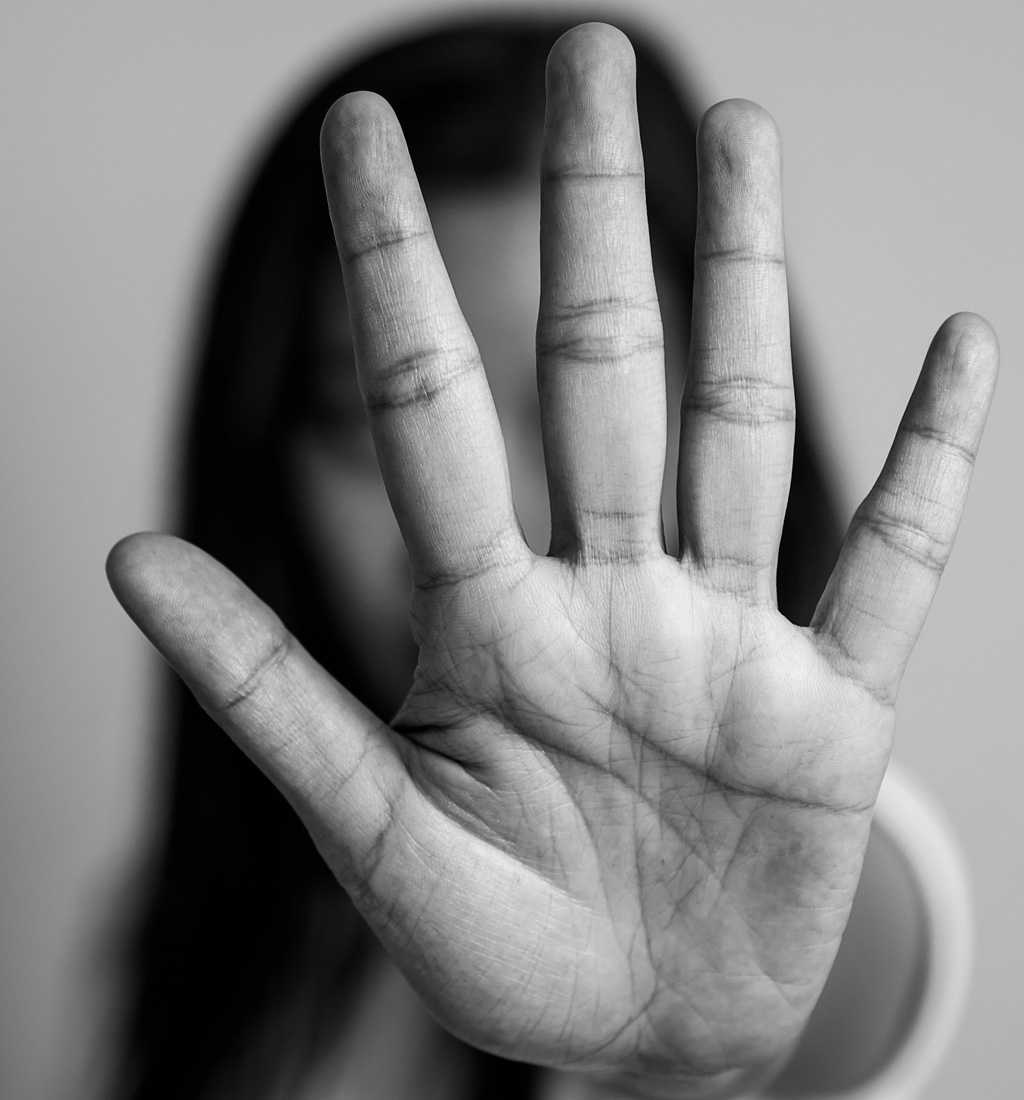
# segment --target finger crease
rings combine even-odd
[[[434,401],[458,380],[474,373],[479,369],[479,362],[475,357],[451,363],[442,351],[415,352],[394,361],[378,372],[364,386],[364,399],[367,410],[374,413],[392,411],[416,404],[428,404]]]
[[[908,424],[903,427],[902,431],[907,434],[938,445],[942,449],[960,457],[970,465],[974,465],[976,458],[976,451],[962,444],[948,433],[936,428],[925,425]]]
[[[753,264],[771,266],[785,266],[785,258],[781,253],[769,252],[740,248],[731,249],[709,249],[696,252],[695,259],[699,262],[713,262]]]
[[[874,509],[871,513],[858,515],[854,521],[855,526],[873,534],[889,548],[935,573],[941,573],[949,556],[949,543],[914,523]]]
[[[369,243],[351,248],[339,247],[339,251],[342,262],[348,265],[353,265],[363,258],[371,255],[380,254],[393,248],[433,236],[429,229],[396,231],[392,234],[381,234],[372,238]]]
[[[289,632],[285,631],[276,637],[266,654],[258,660],[252,669],[217,706],[225,714],[248,700],[254,695],[271,671],[286,660],[292,648],[293,640]]]

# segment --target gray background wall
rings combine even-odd
[[[79,1096],[102,1043],[110,927],[153,807],[151,693],[155,662],[107,592],[101,568],[106,549],[124,531],[159,525],[165,513],[183,344],[210,235],[241,160],[280,99],[317,59],[399,14],[429,10],[409,0],[236,0],[44,5],[7,0],[0,18],[0,182],[2,326],[0,617],[0,1096],[15,1098]],[[1024,1092],[1018,1016],[1024,961],[1020,705],[1021,515],[1022,190],[1024,69],[1018,62],[1024,10],[1012,2],[719,2],[645,0],[632,6],[650,15],[692,74],[705,102],[742,95],[763,103],[779,121],[785,145],[786,218],[794,300],[810,332],[819,392],[848,510],[868,487],[879,466],[932,332],[946,315],[962,307],[986,313],[1001,335],[1004,371],[960,541],[903,691],[898,754],[943,801],[966,850],[974,881],[980,931],[975,985],[965,1023],[931,1095],[936,1100],[1015,1097]],[[576,3],[581,19],[603,13]]]

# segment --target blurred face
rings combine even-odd
[[[323,611],[337,618],[342,633],[358,641],[363,665],[361,675],[397,710],[411,682],[415,661],[408,616],[411,575],[402,537],[388,501],[359,392],[340,271],[335,261],[326,262],[317,283],[313,404],[320,414],[298,432],[291,450],[292,471],[303,531],[327,581]],[[539,554],[547,552],[550,524],[535,371],[534,342],[539,296],[539,194],[533,177],[486,189],[436,191],[426,195],[434,230],[462,308],[477,341],[504,434],[516,510],[530,546]],[[668,551],[677,550],[675,511],[676,456],[686,340],[686,304],[677,281],[659,271],[658,284],[664,324],[669,433],[663,502]]]

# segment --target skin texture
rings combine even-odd
[[[389,953],[443,1024],[469,1042],[526,1062],[586,1070],[632,1095],[733,1096],[769,1072],[795,1043],[829,972],[857,885],[875,797],[890,753],[896,690],[953,541],[996,372],[996,339],[982,318],[959,313],[939,328],[880,479],[858,511],[810,629],[795,627],[776,611],[773,579],[790,475],[793,419],[777,129],[766,112],[748,101],[724,101],[705,114],[698,137],[699,215],[689,369],[683,397],[677,490],[680,553],[666,551],[661,519],[667,426],[662,327],[651,266],[629,44],[614,28],[590,23],[567,33],[551,50],[543,157],[537,379],[551,515],[548,553],[530,549],[513,505],[505,445],[483,366],[443,267],[396,118],[379,96],[355,92],[334,105],[322,130],[325,180],[345,283],[359,382],[384,483],[409,556],[417,663],[412,688],[387,726],[318,668],[269,608],[201,550],[164,535],[133,535],[112,550],[107,569],[117,597],[218,721],[282,790]]]

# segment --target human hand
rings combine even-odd
[[[679,484],[680,558],[664,553],[660,515],[666,417],[660,317],[652,276],[628,44],[612,29],[588,24],[563,37],[551,53],[544,168],[538,373],[552,509],[552,546],[545,557],[527,548],[513,510],[502,438],[481,364],[444,272],[395,118],[380,98],[362,92],[339,101],[324,124],[324,167],[352,317],[360,379],[385,480],[414,567],[412,625],[420,653],[413,687],[388,727],[313,663],[267,607],[196,547],[150,534],[119,542],[108,562],[114,592],[215,718],[288,796],[354,902],[439,1019],[468,1042],[523,1061],[606,1072],[645,1095],[726,1095],[784,1054],[798,1036],[828,973],[854,897],[874,800],[891,748],[894,694],[952,543],[995,374],[995,339],[981,318],[958,314],[939,329],[880,480],[857,514],[810,629],[792,626],[775,608],[773,575],[789,484],[793,423],[777,136],[765,112],[738,100],[707,113],[699,135],[700,192],[691,353],[684,402]]]

